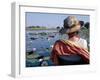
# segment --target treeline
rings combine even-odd
[[[30,26],[27,28],[42,28],[47,29],[47,27],[43,26]]]
[[[50,27],[46,26],[29,26],[26,28],[34,30],[35,29],[55,29],[59,30],[63,27],[59,26]],[[90,23],[88,22],[85,23],[84,21],[80,21],[80,23],[82,27],[86,27],[88,30],[90,26]]]
[[[60,29],[61,27],[60,26],[54,27],[56,26],[52,27],[40,26],[29,26],[27,27],[26,28],[26,29],[33,30],[39,30],[48,29],[46,30],[51,29],[51,30],[54,29]]]
[[[83,27],[83,26],[87,28],[88,30],[90,27],[90,23],[88,22],[85,23],[84,21],[80,21],[81,26]]]

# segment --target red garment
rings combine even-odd
[[[88,50],[87,50],[83,48],[71,41],[67,40],[66,41],[64,40],[60,40],[56,41],[56,43],[54,45],[52,52],[51,59],[55,64],[59,64],[58,57],[58,56],[63,55],[69,55],[76,54],[81,56],[86,63],[89,63],[89,54]]]

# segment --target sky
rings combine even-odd
[[[51,13],[53,14],[49,13],[38,13],[30,12],[26,12],[26,27],[33,26],[45,26],[50,28],[51,27],[57,27],[58,26],[63,27],[63,20],[67,17],[72,15],[77,17],[78,20],[81,20],[85,22],[89,22],[89,16],[87,15],[80,15],[76,14],[78,15],[72,14],[65,14]]]

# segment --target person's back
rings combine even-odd
[[[67,56],[68,57],[73,55],[77,55],[81,57],[86,63],[89,63],[89,53],[87,49],[87,43],[85,39],[80,38],[78,34],[80,32],[78,32],[80,29],[80,25],[78,20],[73,16],[71,16],[67,17],[64,21],[64,29],[66,30],[66,34],[67,33],[69,38],[67,39],[69,40],[59,40],[55,42],[52,52],[51,58],[53,62],[57,65],[60,64],[59,61],[59,57],[62,56]]]

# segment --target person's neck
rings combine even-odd
[[[78,41],[80,37],[78,36],[72,36],[74,37],[69,37],[69,40],[74,42]]]

